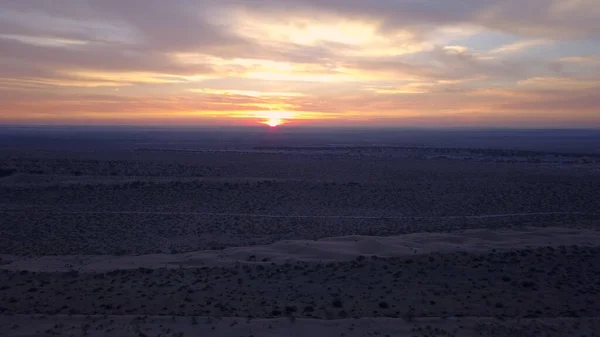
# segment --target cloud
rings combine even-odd
[[[518,82],[517,85],[528,89],[545,90],[574,91],[585,89],[589,89],[600,88],[600,79],[591,80],[587,79],[568,78],[560,77],[536,77],[523,80]]]
[[[525,41],[520,41],[513,43],[507,44],[491,50],[490,53],[492,54],[496,54],[517,53],[523,51],[523,50],[537,46],[550,44],[551,42],[547,40],[523,40]]]
[[[167,118],[264,115],[264,111],[290,111],[296,118],[317,117],[356,120],[400,117],[418,119],[422,115],[443,117],[462,113],[481,114],[522,111],[524,120],[536,109],[566,109],[570,101],[573,111],[563,116],[565,121],[578,114],[587,114],[596,102],[589,91],[598,87],[598,38],[600,9],[595,0],[382,0],[378,1],[342,0],[64,0],[58,3],[41,0],[0,1],[0,92],[4,105],[12,109],[11,116],[29,118],[104,117],[113,119],[158,116],[162,113]],[[536,53],[535,48],[544,45],[544,53]]]
[[[555,92],[552,94],[539,95],[538,97],[505,103],[497,105],[498,110],[538,111],[560,111],[571,114],[568,118],[576,118],[580,115],[588,115],[597,116],[598,108],[600,105],[600,97],[597,95],[596,88],[592,90],[584,90],[577,92]],[[574,113],[576,111],[579,113]]]
[[[255,0],[250,5],[239,2],[235,5],[242,7],[248,7],[258,12],[282,15],[291,10],[310,17],[312,13],[327,13],[358,20],[377,21],[382,30],[411,30],[430,31],[442,26],[476,25],[487,29],[532,37],[544,37],[552,39],[575,37],[597,37],[594,32],[599,31],[600,25],[597,19],[600,10],[594,0],[481,0],[448,1],[444,0],[384,0],[373,2],[367,2],[360,0]]]
[[[204,94],[223,95],[228,96],[237,95],[253,97],[300,97],[305,95],[300,93],[292,92],[263,91],[259,91],[241,90],[234,90],[236,89],[228,90],[204,89],[190,89],[191,92],[201,93]]]
[[[600,55],[586,55],[582,56],[572,56],[560,58],[558,61],[562,63],[570,64],[589,65],[599,65],[600,63]]]

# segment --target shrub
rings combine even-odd
[[[415,317],[415,313],[413,308],[411,308],[403,315],[403,319],[407,322],[411,322],[414,321]]]
[[[3,177],[9,176],[15,173],[17,171],[13,169],[0,169],[0,178]]]

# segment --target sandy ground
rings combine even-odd
[[[329,238],[316,241],[290,240],[262,246],[229,248],[219,251],[203,251],[181,254],[160,254],[136,256],[56,256],[33,257],[3,256],[0,271],[0,335],[20,337],[66,336],[431,336],[598,336],[600,308],[600,234],[596,231],[548,227],[519,230],[468,230],[462,233],[419,233],[388,237],[351,236]]]
[[[269,245],[229,248],[222,250],[213,250],[193,252],[182,254],[156,254],[136,256],[85,255],[65,256],[49,256],[29,258],[9,255],[0,255],[1,269],[17,271],[24,270],[46,272],[62,272],[74,270],[82,272],[104,272],[120,269],[153,268],[195,268],[203,266],[228,265],[239,263],[283,263],[296,261],[319,262],[329,262],[353,260],[360,256],[367,257],[398,257],[437,253],[463,252],[480,253],[542,247],[571,246],[592,247],[600,245],[600,232],[584,230],[547,227],[549,228],[528,228],[520,231],[479,229],[467,230],[461,233],[419,233],[385,237],[356,236],[336,237],[317,240],[292,240],[282,241]]]
[[[49,153],[36,159],[26,150],[24,155],[12,154],[3,161],[17,172],[0,180],[0,318],[0,336],[28,337],[57,336],[130,336],[135,337],[240,336],[598,336],[600,329],[600,250],[598,176],[584,171],[556,170],[545,164],[487,163],[451,158],[430,159],[390,156],[384,153],[368,157],[344,154],[244,153],[185,153],[107,152],[66,156]]]
[[[284,337],[344,336],[348,337],[379,336],[409,337],[420,336],[455,336],[476,337],[509,335],[514,337],[537,336],[596,336],[600,325],[600,320],[595,318],[575,319],[569,318],[541,319],[500,320],[492,318],[430,318],[408,321],[401,319],[379,318],[344,319],[332,321],[309,319],[292,319],[288,318],[272,319],[140,316],[66,316],[60,317],[16,315],[18,316],[0,316],[0,325],[5,337],[79,336],[101,337],[106,336],[132,337],[147,336],[182,336],[247,337],[251,336]]]
[[[431,317],[454,316],[503,317],[584,317],[600,315],[600,247],[558,246],[504,251],[472,252],[442,252],[396,257],[360,256],[353,260],[320,262],[296,260],[284,263],[242,263],[185,268],[151,268],[121,269],[116,264],[111,271],[82,273],[75,270],[67,272],[50,272],[5,270],[0,272],[0,313],[33,314],[121,314],[266,318],[288,316],[328,319],[341,319],[351,317]]]

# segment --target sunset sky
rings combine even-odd
[[[594,0],[160,0],[1,0],[0,5],[0,124],[95,124],[208,125],[251,125],[277,118],[291,125],[442,127],[452,126],[519,127],[600,127],[600,3]]]

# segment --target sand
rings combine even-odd
[[[575,245],[585,247],[600,246],[600,232],[588,230],[548,227],[546,228],[529,228],[517,231],[477,229],[469,230],[459,233],[419,233],[385,237],[359,236],[334,237],[318,240],[287,240],[268,245],[229,248],[222,250],[213,250],[192,252],[181,254],[155,254],[135,256],[85,255],[65,256],[23,257],[8,255],[0,255],[1,262],[0,269],[18,271],[23,270],[45,272],[63,272],[73,270],[81,272],[104,272],[121,269],[152,268],[195,268],[203,266],[228,265],[239,263],[283,263],[293,261],[320,262],[352,261],[360,256],[397,257],[437,253],[463,252],[480,253],[492,251],[503,251],[542,247],[554,247]]]
[[[600,233],[598,229],[600,179],[589,171],[598,163],[570,164],[557,170],[563,159],[551,156],[529,164],[529,155],[496,157],[495,151],[483,154],[429,152],[421,153],[380,149],[364,150],[255,150],[240,145],[241,151],[152,152],[121,149],[77,153],[12,150],[1,158],[15,173],[0,180],[0,336],[21,337],[64,336],[162,336],[413,336],[598,336],[600,329]],[[586,170],[572,169],[581,164]]]
[[[251,336],[278,337],[289,337],[341,336],[350,337],[377,336],[409,337],[420,336],[454,336],[477,337],[504,335],[513,337],[542,335],[547,336],[594,336],[600,325],[600,320],[593,318],[583,319],[561,318],[540,320],[536,319],[502,320],[491,318],[436,318],[416,319],[410,322],[401,319],[379,318],[344,319],[332,321],[281,318],[276,319],[219,318],[193,317],[125,316],[68,316],[58,317],[17,315],[19,316],[0,316],[0,327],[6,328],[4,336],[36,337],[49,336],[88,336],[93,337],[116,336],[182,336],[247,337]]]

